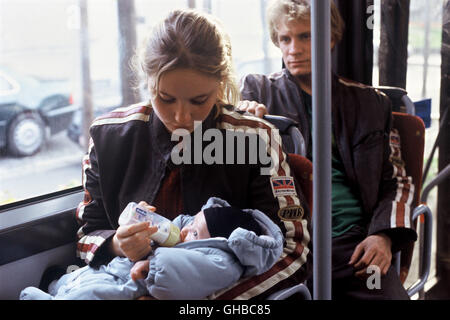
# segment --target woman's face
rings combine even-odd
[[[180,236],[181,242],[185,242],[194,240],[207,239],[211,237],[208,229],[203,211],[196,214],[192,222],[186,226],[181,230]]]
[[[152,103],[154,111],[158,117],[169,131],[172,132],[177,129],[185,129],[191,132],[194,130],[194,121],[204,121],[209,114],[217,100],[220,84],[217,79],[192,69],[176,69],[163,73],[160,78],[159,87],[155,97],[152,97]]]

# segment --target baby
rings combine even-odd
[[[281,231],[265,214],[257,210],[232,208],[226,201],[211,197],[196,216],[180,215],[172,222],[181,229],[181,242],[173,247],[156,247],[147,259],[133,263],[128,258],[116,257],[107,265],[103,265],[98,269],[86,266],[64,276],[50,284],[48,293],[33,287],[24,288],[19,298],[25,300],[60,299],[104,299],[133,299],[150,295],[157,299],[203,299],[217,291],[230,286],[241,278],[260,274],[271,268],[281,255],[284,241]]]
[[[251,215],[233,207],[223,207],[219,208],[209,208],[196,214],[191,222],[182,228],[180,234],[180,243],[196,240],[200,240],[215,237],[221,237],[228,238],[232,231],[239,227],[255,232],[258,236],[262,234],[261,226],[255,221]],[[135,263],[131,270],[131,276],[134,281],[146,278],[149,270],[149,260],[143,260]]]

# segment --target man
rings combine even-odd
[[[357,299],[409,299],[391,262],[392,254],[402,248],[410,241],[416,240],[417,235],[411,226],[410,209],[414,188],[409,177],[405,176],[398,143],[398,135],[391,128],[392,122],[390,101],[386,96],[370,87],[340,78],[333,74],[332,83],[332,230],[333,234],[332,267],[332,299],[348,298]],[[241,87],[242,99],[241,108],[261,116],[265,113],[287,116],[297,121],[305,140],[308,152],[307,156],[311,159],[311,124],[312,110],[310,0],[275,0],[270,3],[267,10],[271,38],[274,44],[280,48],[286,68],[269,76],[259,75],[249,75],[244,78]],[[336,6],[331,2],[331,48],[341,40],[344,26]],[[373,274],[374,270],[380,270],[382,284],[377,288],[367,284],[367,277]]]

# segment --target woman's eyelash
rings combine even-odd
[[[161,98],[159,99],[165,103],[171,103],[175,101],[175,99],[171,98],[173,99],[165,99],[160,96],[159,98]]]
[[[207,99],[205,99],[200,101],[194,100],[190,102],[195,105],[200,105],[206,102]]]
[[[159,96],[160,100],[165,103],[171,103],[175,102],[175,98],[168,99],[162,98],[164,97]],[[205,103],[207,99],[204,99],[200,101],[196,100],[191,100],[191,103],[195,105],[201,105]]]

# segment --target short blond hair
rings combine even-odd
[[[163,73],[176,69],[192,69],[218,79],[221,85],[218,99],[219,103],[236,105],[240,98],[240,94],[236,81],[232,58],[231,42],[229,36],[224,30],[221,23],[214,16],[195,10],[181,9],[170,12],[167,17],[152,29],[135,58],[135,63],[145,75],[149,84],[151,96],[155,96],[158,91],[159,81]]]
[[[279,46],[278,39],[278,30],[277,30],[279,23],[285,19],[285,22],[302,21],[310,20],[311,16],[311,9],[310,0],[271,0],[267,7],[267,17],[271,39],[274,44],[278,47]],[[330,1],[331,11],[331,39],[335,45],[341,41],[345,27],[344,22],[333,0]]]

